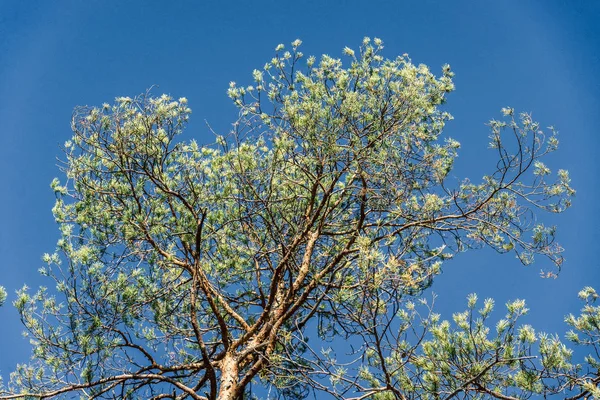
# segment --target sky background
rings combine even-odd
[[[304,54],[341,56],[345,45],[357,50],[364,36],[379,37],[385,42],[384,56],[391,58],[407,52],[415,63],[424,63],[439,73],[444,62],[450,64],[455,73],[456,91],[450,94],[446,108],[456,118],[447,125],[446,134],[463,143],[453,176],[477,181],[484,173],[493,171],[493,152],[487,149],[488,131],[484,123],[500,116],[500,108],[507,106],[532,113],[542,126],[554,125],[560,133],[561,148],[547,160],[548,167],[569,169],[577,195],[570,210],[558,216],[541,216],[541,221],[559,226],[559,241],[565,248],[566,261],[558,280],[540,279],[539,270],[553,268],[546,259],[524,268],[512,254],[500,256],[489,251],[469,251],[446,263],[431,290],[438,294],[437,309],[445,319],[464,308],[466,295],[476,291],[481,298],[494,297],[498,305],[497,316],[503,314],[503,304],[512,299],[525,298],[531,310],[525,321],[542,331],[565,333],[564,316],[580,309],[577,293],[585,285],[600,287],[599,257],[600,197],[599,171],[600,75],[600,1],[517,0],[508,1],[378,1],[262,1],[40,1],[0,0],[0,283],[10,293],[6,304],[0,310],[0,374],[6,379],[17,363],[27,361],[31,350],[13,306],[15,290],[26,284],[31,287],[52,283],[37,274],[43,252],[53,252],[59,234],[51,213],[55,197],[48,183],[60,173],[56,166],[62,144],[70,138],[70,116],[75,105],[99,105],[120,96],[136,96],[154,85],[153,93],[187,97],[193,112],[186,136],[205,144],[214,141],[205,121],[217,132],[226,134],[237,114],[225,92],[231,79],[242,85],[252,83],[251,71],[272,58],[276,44],[302,39]]]

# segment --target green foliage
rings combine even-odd
[[[53,212],[61,233],[55,254],[44,254],[42,273],[55,281],[55,289],[21,290],[15,303],[35,348],[33,361],[12,374],[11,392],[40,397],[65,396],[78,390],[85,397],[237,399],[247,396],[251,384],[272,388],[285,398],[303,398],[315,390],[341,398],[450,398],[456,396],[518,398],[580,387],[592,393],[594,381],[570,363],[571,352],[557,339],[516,323],[526,310],[524,301],[508,303],[506,316],[491,329],[488,322],[495,303],[488,298],[478,310],[476,295],[469,296],[467,311],[455,314],[452,323],[442,320],[421,296],[441,269],[442,264],[464,250],[485,247],[515,254],[525,265],[541,254],[560,268],[562,249],[554,242],[555,228],[531,223],[534,210],[563,212],[574,194],[567,172],[559,169],[556,179],[540,159],[558,147],[555,131],[545,134],[529,115],[503,109],[503,119],[490,121],[490,146],[497,159],[497,169],[477,183],[448,179],[460,143],[442,136],[445,124],[453,118],[440,108],[453,88],[451,68],[443,65],[439,76],[405,56],[389,59],[382,57],[382,41],[365,38],[359,50],[343,49],[348,64],[329,56],[303,58],[296,40],[289,51],[279,44],[274,58],[254,74],[250,87],[231,83],[228,92],[241,115],[230,135],[218,136],[213,146],[179,140],[191,113],[185,98],[143,96],[117,98],[114,104],[76,108],[72,121],[73,137],[65,146],[64,178],[50,184],[57,197]],[[596,338],[595,311],[586,308],[581,317],[567,320],[579,333]],[[360,344],[353,355],[338,355],[325,343],[341,339]],[[596,346],[594,342],[571,333],[573,342]],[[590,288],[582,296],[596,298]],[[535,345],[541,357],[534,362]]]
[[[1,307],[4,303],[6,299],[7,295],[6,291],[5,291],[4,287],[0,286],[0,305]]]

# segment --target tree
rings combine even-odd
[[[121,97],[112,105],[76,108],[72,119],[73,139],[65,144],[64,182],[51,182],[57,197],[53,212],[62,233],[55,254],[45,254],[43,273],[56,281],[56,291],[43,288],[33,295],[25,287],[14,302],[35,348],[32,363],[19,366],[0,398],[45,398],[78,395],[93,398],[243,399],[256,397],[257,389],[284,398],[304,398],[312,391],[342,399],[405,399],[470,397],[521,398],[534,394],[573,393],[576,399],[596,393],[598,361],[590,356],[586,365],[570,364],[570,351],[556,337],[535,333],[531,327],[518,325],[518,318],[527,311],[522,300],[509,304],[507,315],[491,330],[485,326],[494,302],[487,299],[477,315],[475,295],[469,297],[467,310],[454,316],[454,325],[440,319],[422,293],[440,271],[442,262],[465,250],[486,247],[515,255],[526,265],[537,255],[546,256],[560,269],[562,249],[554,241],[555,229],[535,223],[534,211],[563,212],[574,194],[567,172],[559,169],[555,181],[540,159],[559,145],[553,128],[546,135],[529,115],[503,109],[503,119],[490,121],[490,146],[497,158],[496,169],[479,183],[448,179],[460,143],[440,136],[450,115],[439,108],[453,87],[450,66],[443,66],[440,78],[403,56],[390,60],[382,58],[382,41],[365,38],[358,53],[344,48],[350,66],[326,55],[303,63],[297,40],[288,52],[279,44],[276,56],[261,70],[253,71],[254,86],[239,87],[232,81],[228,93],[241,113],[231,134],[205,146],[179,140],[191,112],[185,98],[153,97],[148,93],[136,98]],[[579,317],[570,316],[571,341],[598,348],[600,309],[591,304],[598,295],[588,287],[580,295],[589,302]],[[355,351],[350,355],[328,342],[345,339]]]

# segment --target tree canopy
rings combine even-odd
[[[434,297],[424,292],[440,272],[442,263],[464,251],[484,247],[515,255],[524,265],[544,256],[557,267],[544,273],[552,277],[560,270],[562,249],[554,240],[556,229],[536,222],[535,212],[564,212],[574,194],[565,169],[553,174],[541,159],[559,146],[554,129],[544,129],[528,115],[506,107],[498,120],[489,121],[490,149],[498,163],[478,183],[449,177],[460,143],[443,135],[444,126],[452,117],[440,107],[453,88],[451,67],[444,65],[438,77],[424,65],[414,65],[406,55],[391,59],[382,57],[382,41],[365,38],[359,50],[344,49],[345,62],[329,56],[303,58],[296,40],[288,51],[280,44],[273,59],[254,73],[252,86],[231,83],[227,93],[240,112],[231,132],[209,145],[179,139],[191,113],[186,99],[147,93],[136,98],[120,97],[113,104],[76,108],[72,120],[73,138],[65,144],[64,179],[51,182],[57,198],[53,211],[61,233],[55,254],[45,254],[41,273],[53,279],[55,287],[31,293],[25,286],[14,302],[34,347],[31,363],[20,365],[0,392],[1,399],[68,397],[152,399],[207,399],[304,398],[311,394],[342,399],[431,399],[476,398],[520,399],[538,395],[562,394],[578,398],[597,396],[600,308],[593,304],[598,296],[592,288],[582,289],[583,313],[565,320],[573,329],[566,339],[589,348],[591,355],[578,365],[571,360],[572,353],[558,337],[537,332],[518,321],[527,310],[522,299],[507,304],[506,316],[490,327],[493,300],[478,303],[476,294],[468,298],[466,311],[453,315],[453,322],[444,321],[433,310]]]

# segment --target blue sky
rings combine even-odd
[[[542,330],[564,332],[563,316],[580,308],[575,294],[585,285],[600,287],[600,271],[596,251],[600,250],[599,184],[600,68],[600,2],[544,0],[484,1],[375,0],[365,1],[191,1],[1,1],[0,8],[0,171],[2,189],[0,199],[0,284],[6,287],[12,302],[15,290],[25,283],[32,287],[51,283],[38,276],[42,253],[52,252],[59,233],[50,212],[55,198],[48,185],[54,176],[61,176],[56,166],[61,144],[70,138],[70,115],[75,105],[97,105],[122,95],[135,96],[155,84],[154,92],[187,97],[194,114],[186,135],[204,143],[213,141],[205,120],[218,132],[226,133],[237,114],[226,94],[229,80],[250,84],[252,71],[271,59],[275,45],[302,38],[304,54],[340,56],[344,46],[358,48],[363,36],[383,38],[387,58],[407,52],[415,63],[425,63],[437,71],[448,62],[456,73],[456,91],[450,95],[447,108],[455,117],[446,132],[463,144],[454,175],[475,180],[492,168],[485,122],[500,115],[499,108],[507,106],[531,113],[544,126],[553,125],[560,131],[561,148],[548,161],[549,167],[569,169],[577,194],[573,208],[558,216],[542,216],[542,221],[559,225],[559,241],[566,248],[564,269],[557,280],[539,279],[539,268],[551,269],[546,260],[525,268],[511,255],[500,256],[488,251],[464,253],[447,263],[432,289],[438,294],[438,310],[447,318],[464,307],[466,294],[478,291],[480,298],[494,297],[500,305],[513,298],[526,298],[531,309],[527,322]],[[6,378],[17,362],[27,361],[31,351],[13,306],[0,307],[0,374]]]

